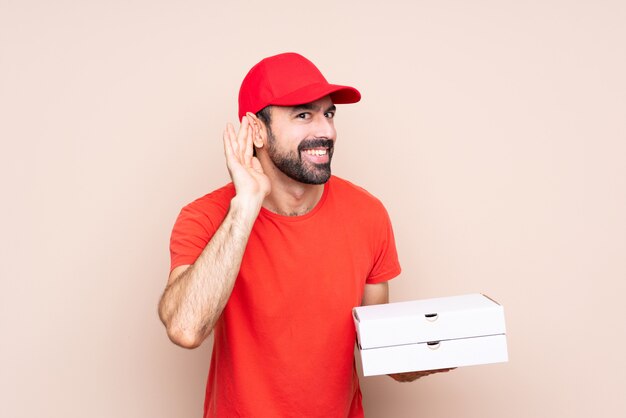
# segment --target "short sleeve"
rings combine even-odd
[[[373,284],[387,281],[399,275],[401,271],[397,253],[392,225],[386,210],[382,206],[382,210],[377,223],[378,227],[375,259],[374,265],[366,281],[367,284]]]
[[[183,208],[177,218],[172,230],[170,241],[170,252],[171,260],[170,271],[179,266],[193,264],[200,255],[214,234],[217,229],[222,223],[227,211],[227,206],[221,202],[211,199],[211,194],[204,197],[193,202]]]

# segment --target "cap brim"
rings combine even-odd
[[[361,98],[360,92],[353,87],[338,85],[323,83],[317,83],[306,86],[284,96],[273,100],[271,104],[281,106],[292,106],[309,103],[317,100],[326,96],[330,96],[334,104],[347,104],[359,102]]]

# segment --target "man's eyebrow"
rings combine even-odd
[[[295,113],[299,113],[303,111],[311,111],[320,110],[320,105],[316,106],[311,103],[305,103],[307,104],[303,104],[292,107],[292,112]],[[336,106],[332,104],[325,110],[325,114],[327,112],[335,112],[336,110]]]
[[[319,106],[315,106],[311,103],[305,103],[307,104],[303,104],[295,106],[292,107],[292,112],[297,113],[304,111],[317,110],[315,109],[320,107]]]

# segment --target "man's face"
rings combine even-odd
[[[336,109],[331,99],[327,96],[314,102],[294,107],[271,106],[271,125],[268,131],[268,155],[275,166],[287,176],[299,182],[309,184],[323,184],[330,178],[331,172],[330,166],[336,137],[336,133],[333,120]]]

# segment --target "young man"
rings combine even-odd
[[[172,270],[158,309],[170,339],[181,347],[196,348],[214,331],[214,345],[206,392],[204,417],[362,417],[361,395],[354,365],[355,332],[350,311],[354,306],[388,302],[387,281],[401,273],[391,225],[382,203],[364,190],[331,174],[330,166],[336,138],[334,123],[335,105],[360,101],[360,93],[352,87],[329,84],[312,62],[297,54],[288,53],[266,58],[253,67],[243,81],[239,95],[240,131],[228,124],[223,136],[226,163],[233,182],[187,205],[179,215],[171,236]],[[409,381],[429,373],[412,373],[393,376],[396,380]]]

